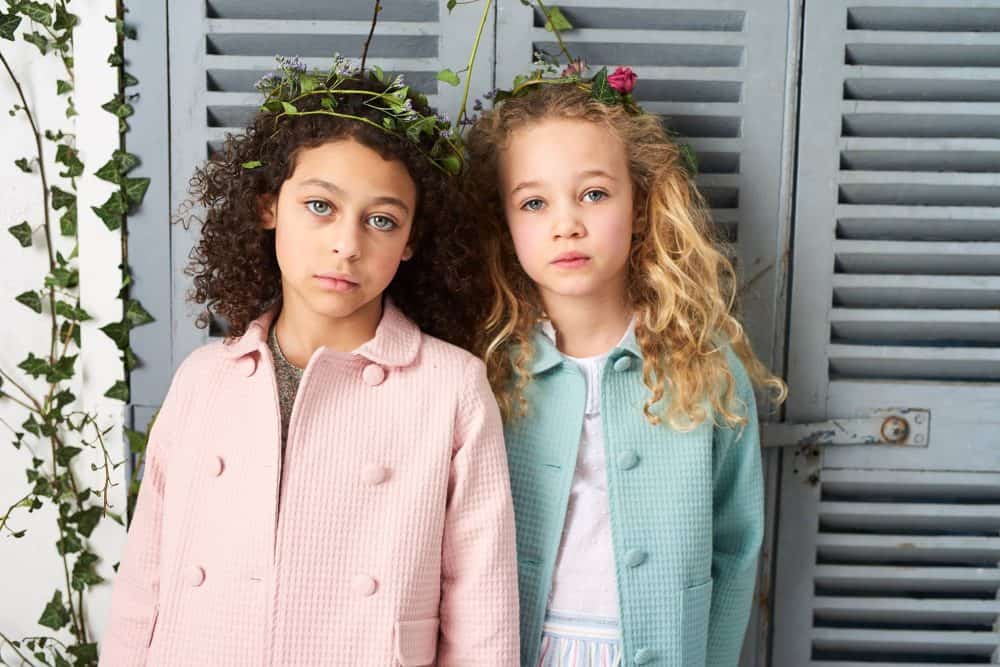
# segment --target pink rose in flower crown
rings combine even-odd
[[[631,68],[619,66],[612,74],[608,76],[608,82],[611,87],[622,95],[630,94],[634,88],[637,76]]]

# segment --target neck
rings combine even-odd
[[[305,368],[313,354],[318,348],[323,347],[340,352],[350,352],[373,338],[382,315],[381,298],[376,298],[345,317],[334,317],[315,312],[292,300],[283,303],[281,311],[275,324],[277,337],[280,342],[282,353],[289,362],[300,368]]]
[[[565,354],[575,357],[589,357],[603,354],[614,348],[620,341],[633,316],[632,308],[628,304],[623,294],[611,294],[604,296],[568,297],[564,296],[544,299],[548,316],[557,334],[556,343],[559,350]]]

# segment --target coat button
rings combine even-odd
[[[627,356],[621,356],[614,362],[613,367],[616,372],[625,372],[631,369],[632,365],[632,361],[631,357]]]
[[[647,560],[648,553],[640,549],[632,549],[625,553],[625,563],[628,567],[633,568],[640,566]]]
[[[639,455],[633,450],[627,450],[619,455],[618,460],[619,467],[625,470],[630,470],[636,467],[639,463]]]
[[[362,373],[363,381],[370,386],[377,386],[383,382],[386,374],[383,368],[376,364],[370,364],[365,367]]]
[[[351,585],[353,592],[359,596],[365,597],[373,595],[376,591],[377,587],[376,581],[372,578],[363,574],[357,574],[352,580]]]
[[[220,476],[223,472],[225,467],[223,459],[219,456],[215,456],[211,458],[209,465],[209,469],[212,476]]]
[[[653,662],[659,657],[656,651],[650,648],[639,648],[634,655],[634,663],[640,665],[648,664]]]
[[[205,573],[204,569],[198,566],[189,566],[184,573],[184,580],[189,586],[194,587],[201,586],[205,579]]]
[[[377,464],[368,464],[362,471],[362,477],[366,484],[373,486],[379,485],[387,479],[389,470],[385,467]]]

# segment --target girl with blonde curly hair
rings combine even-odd
[[[645,113],[632,101],[633,72],[621,68],[599,83],[574,76],[525,82],[476,122],[467,139],[470,166],[465,185],[482,217],[480,237],[493,299],[484,309],[479,348],[503,413],[516,520],[520,591],[521,665],[655,665],[730,667],[736,665],[749,615],[764,521],[755,385],[784,400],[785,387],[756,357],[734,312],[735,270],[713,237],[706,205],[696,188],[682,148],[670,138],[655,115]]]

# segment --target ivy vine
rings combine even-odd
[[[15,527],[19,514],[53,508],[59,536],[54,549],[64,572],[36,622],[45,629],[37,635],[15,638],[0,631],[0,665],[12,657],[27,665],[97,665],[97,645],[90,635],[85,594],[104,581],[95,568],[102,558],[92,549],[88,539],[103,520],[110,519],[124,525],[126,517],[112,511],[108,496],[114,471],[124,463],[108,451],[110,427],[100,424],[97,415],[80,409],[71,386],[81,348],[80,324],[92,318],[81,306],[79,297],[77,180],[87,169],[78,154],[72,120],[77,114],[73,99],[74,86],[73,32],[80,20],[68,8],[71,0],[40,1],[6,0],[6,12],[0,12],[0,38],[13,43],[18,37],[38,48],[40,58],[59,58],[66,77],[55,81],[54,99],[63,102],[68,127],[41,130],[35,108],[51,103],[50,99],[30,103],[5,53],[0,48],[0,61],[18,96],[9,115],[24,118],[33,134],[35,154],[14,159],[15,166],[23,172],[37,175],[42,209],[42,220],[24,220],[7,229],[23,249],[42,242],[49,262],[39,287],[15,296],[15,300],[49,321],[50,335],[44,350],[34,348],[36,341],[25,340],[26,355],[16,368],[0,368],[0,401],[12,402],[26,417],[18,426],[0,419],[0,425],[12,435],[12,445],[27,458],[26,485],[22,496],[0,515],[0,534],[5,539],[21,539],[28,531]],[[101,206],[92,209],[109,231],[121,234],[123,262],[119,296],[123,302],[122,319],[100,329],[117,344],[126,376],[105,391],[108,398],[128,401],[128,373],[139,363],[129,346],[129,332],[154,318],[128,293],[131,280],[127,260],[127,216],[143,201],[150,179],[130,175],[140,162],[124,149],[124,133],[133,110],[127,89],[138,82],[124,70],[124,40],[136,36],[124,21],[125,9],[119,1],[115,16],[105,17],[116,26],[117,37],[107,62],[118,71],[118,93],[102,107],[119,119],[120,133],[110,160],[92,173],[118,187]],[[90,463],[90,470],[100,481],[94,486],[82,486],[74,460],[87,449],[99,463]],[[145,434],[126,430],[131,452],[140,457],[145,447]],[[55,146],[54,164],[47,164],[43,141]],[[42,386],[42,391],[32,391],[27,385]]]

